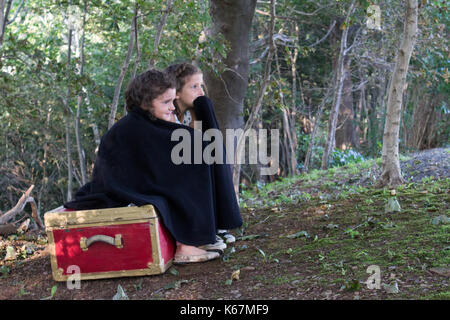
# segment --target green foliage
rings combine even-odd
[[[0,47],[0,175],[6,178],[0,180],[0,211],[11,208],[25,189],[34,183],[35,197],[41,212],[57,207],[67,200],[67,164],[65,123],[69,122],[74,172],[74,192],[81,185],[80,168],[74,131],[78,97],[82,98],[80,132],[89,178],[95,160],[94,123],[98,128],[101,137],[107,130],[107,122],[116,84],[124,61],[129,42],[131,22],[136,4],[138,9],[138,24],[139,60],[135,46],[120,92],[117,119],[123,116],[124,91],[135,69],[138,74],[147,69],[150,58],[155,60],[157,68],[163,68],[176,61],[196,61],[204,71],[211,71],[220,77],[225,72],[235,72],[234,66],[226,68],[224,62],[234,60],[229,54],[230,44],[221,36],[212,38],[209,31],[213,27],[208,1],[174,0],[156,53],[155,40],[162,14],[166,9],[166,1],[72,1],[70,7],[67,1],[30,0],[25,2],[16,19],[6,26],[4,40]],[[339,49],[339,33],[333,32],[324,37],[335,17],[344,17],[350,1],[336,1],[318,11],[317,3],[294,0],[285,0],[277,4],[277,17],[275,22],[277,53],[271,67],[272,73],[260,117],[263,128],[283,128],[283,110],[289,109],[290,122],[295,128],[297,169],[302,169],[311,136],[311,125],[328,87],[332,86],[334,60]],[[394,1],[382,9],[383,32],[361,29],[359,44],[349,53],[364,77],[353,82],[369,80],[366,89],[367,104],[360,109],[356,108],[354,122],[362,134],[361,148],[348,151],[335,150],[330,165],[340,166],[361,161],[368,156],[379,157],[382,145],[382,131],[384,120],[385,97],[370,88],[384,87],[390,76],[385,67],[378,67],[370,61],[374,57],[382,58],[381,64],[392,65],[403,27],[399,18],[405,8]],[[442,1],[429,1],[420,11],[421,31],[411,62],[408,83],[423,84],[425,97],[436,97],[435,145],[448,144],[450,132],[448,124],[449,67],[446,30],[449,18]],[[250,36],[250,73],[247,93],[242,114],[246,119],[261,87],[267,55],[267,29],[269,2],[258,2]],[[334,98],[332,93],[324,106],[311,158],[310,169],[319,168],[326,139],[330,107]],[[380,2],[361,0],[348,27],[365,24],[368,5]],[[410,99],[404,109],[401,138],[410,127],[416,103]],[[282,194],[273,204],[286,204],[308,198]],[[81,75],[81,40],[85,15],[84,68]],[[73,29],[70,63],[68,57],[69,15]],[[20,1],[12,1],[10,19],[19,8]],[[246,61],[236,62],[236,68],[246,67]],[[287,165],[281,147],[282,169]],[[298,16],[295,11],[315,14]],[[403,140],[400,147],[407,148]],[[294,53],[298,55],[293,63]]]

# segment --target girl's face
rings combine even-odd
[[[180,91],[176,94],[177,103],[183,108],[193,108],[193,101],[198,97],[204,95],[203,86],[204,85],[203,78],[203,73],[198,73],[187,77],[184,85]]]
[[[150,107],[144,109],[151,111],[154,116],[159,119],[167,121],[174,121],[174,115],[173,111],[175,110],[174,103],[173,103],[175,99],[176,95],[176,88],[169,88],[163,93],[155,98],[152,102]]]

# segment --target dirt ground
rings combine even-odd
[[[429,219],[449,212],[448,179],[446,183],[441,183],[428,193],[431,198],[411,198],[412,194],[420,196],[427,192],[425,186],[410,189],[406,188],[398,194],[403,210],[408,212],[409,219],[402,213],[394,213],[386,217],[376,217],[376,210],[384,210],[385,198],[378,197],[379,191],[370,189],[345,199],[326,200],[313,198],[309,201],[286,203],[281,206],[257,208],[248,207],[242,210],[245,226],[234,232],[239,241],[229,247],[220,259],[200,264],[173,266],[163,275],[82,281],[80,289],[69,289],[65,282],[55,282],[52,278],[46,235],[16,235],[0,238],[0,300],[33,300],[46,299],[81,300],[112,299],[120,285],[130,300],[236,300],[247,300],[260,299],[277,300],[396,299],[414,299],[427,297],[433,299],[449,299],[448,286],[449,254],[448,225],[421,227],[423,223],[412,224],[411,219]],[[432,176],[429,183],[449,177],[450,155],[446,149],[434,149],[411,155],[407,161],[402,162],[403,175],[409,183],[419,183],[424,178]],[[408,245],[406,232],[390,232],[393,225],[418,235],[443,234],[439,239],[426,238],[434,253],[420,252],[421,243]],[[364,283],[368,277],[367,268],[370,264],[380,264],[383,272],[381,281],[384,287],[378,290],[370,290]],[[14,246],[18,255],[14,261],[4,261],[7,246]],[[340,232],[365,221],[374,222],[366,217],[375,217],[376,224],[367,223],[352,233]],[[406,249],[416,250],[417,255],[409,255]],[[429,204],[425,211],[417,209],[427,203]],[[400,287],[400,292],[396,294],[394,283]],[[429,199],[440,199],[432,204]],[[355,202],[366,206],[355,207]],[[386,236],[380,232],[389,232]]]

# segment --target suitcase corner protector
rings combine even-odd
[[[53,271],[52,274],[54,280],[59,282],[66,281],[68,277],[63,275],[63,270],[62,268],[58,268],[58,269]]]

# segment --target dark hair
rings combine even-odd
[[[131,111],[135,108],[139,108],[142,106],[148,106],[155,98],[164,93],[167,89],[176,88],[175,78],[166,72],[164,72],[154,69],[150,69],[140,74],[130,81],[130,82],[125,93],[126,107],[127,111]]]
[[[176,79],[176,90],[178,93],[182,89],[185,84],[188,77],[203,72],[199,68],[189,63],[185,62],[183,63],[179,63],[173,64],[166,68],[164,71]],[[175,100],[174,102],[175,110],[175,114],[180,117],[180,109]]]
[[[185,84],[186,82],[186,78],[195,74],[202,73],[202,71],[197,67],[189,63],[179,63],[177,64],[173,64],[166,68],[165,72],[173,76],[176,80],[176,88],[177,92],[180,91]]]

